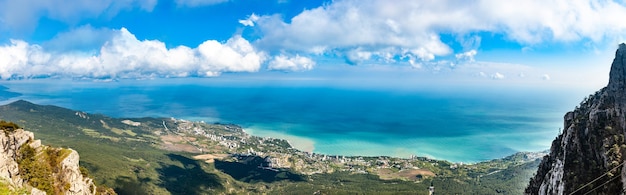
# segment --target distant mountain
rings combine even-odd
[[[0,86],[0,101],[7,100],[11,98],[18,97],[23,94],[14,92],[8,91],[8,88],[4,86]]]
[[[624,137],[626,133],[626,44],[622,43],[617,51],[611,68],[608,86],[589,96],[574,110],[565,114],[564,119],[564,131],[552,143],[549,155],[543,158],[535,177],[531,180],[525,194],[624,194],[626,190],[626,143]]]

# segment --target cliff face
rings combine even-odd
[[[623,194],[626,190],[626,169],[625,165],[626,143],[624,138],[626,134],[626,45],[622,43],[617,51],[610,72],[610,78],[608,86],[589,96],[574,110],[565,114],[564,119],[564,131],[552,143],[550,154],[544,157],[534,178],[532,178],[526,190],[526,194],[584,194],[588,193],[595,194]]]
[[[0,143],[1,147],[0,156],[0,177],[5,179],[10,182],[10,184],[17,186],[22,186],[24,180],[20,177],[19,170],[17,161],[18,152],[21,147],[30,140],[34,138],[33,132],[28,132],[21,130],[17,130],[11,134],[4,134],[0,132]]]
[[[27,189],[33,194],[46,194],[46,192],[57,194],[96,194],[96,187],[91,179],[87,177],[83,177],[79,168],[79,156],[77,152],[71,149],[65,149],[53,148],[46,146],[42,146],[40,140],[34,140],[33,133],[22,129],[18,129],[13,131],[0,132],[0,173],[0,179],[8,183],[11,188],[22,188]]]

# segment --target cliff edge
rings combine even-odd
[[[544,157],[535,176],[531,180],[525,191],[526,194],[624,194],[626,190],[626,165],[625,161],[626,149],[626,143],[624,138],[626,134],[626,44],[620,44],[611,67],[609,85],[584,99],[578,107],[564,116],[564,130],[552,143],[550,154]]]
[[[75,150],[69,149],[56,148],[42,145],[40,140],[35,140],[33,133],[19,128],[15,128],[17,125],[7,128],[7,122],[1,121],[0,128],[4,131],[0,131],[0,182],[7,191],[21,194],[25,193],[36,194],[61,194],[72,195],[95,194],[116,194],[110,189],[102,189],[97,188],[92,179],[86,176],[86,173],[82,173],[79,164],[79,155]]]

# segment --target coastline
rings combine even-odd
[[[368,141],[346,138],[338,138],[320,141],[315,139],[302,136],[291,135],[284,131],[271,130],[269,128],[258,125],[252,125],[241,129],[250,136],[265,138],[281,139],[286,141],[294,148],[301,151],[315,154],[335,156],[357,157],[361,156],[366,157],[378,157],[383,156],[404,159],[409,159],[415,157],[424,157],[429,159],[445,161],[456,163],[474,164],[503,158],[521,152],[528,152],[535,153],[544,151],[547,149],[528,150],[511,150],[498,157],[474,160],[462,159],[453,156],[462,156],[469,151],[449,150],[445,148],[437,147],[436,142],[448,142],[452,143],[459,142],[470,139],[478,139],[474,136],[451,138],[425,138],[414,140],[400,142],[396,145],[392,146]],[[320,148],[332,148],[332,151],[319,151]],[[423,150],[416,152],[416,147],[423,148]],[[405,147],[397,146],[400,145]]]
[[[281,132],[270,130],[260,129],[256,127],[252,126],[247,128],[242,128],[245,133],[252,136],[262,137],[266,137],[285,140],[294,148],[302,151],[312,153],[315,149],[315,142],[311,139],[299,136],[291,135]]]
[[[123,118],[148,117],[171,117],[209,123],[224,123],[235,124],[247,129],[250,134],[262,137],[272,137],[287,140],[294,148],[315,153],[348,156],[389,156],[405,158],[412,156],[420,156],[457,162],[477,162],[504,157],[519,151],[542,151],[549,147],[562,122],[558,107],[543,108],[543,104],[524,103],[524,108],[532,108],[533,112],[520,111],[512,114],[507,111],[520,108],[515,105],[491,110],[492,102],[483,100],[476,96],[470,96],[465,99],[451,98],[446,96],[434,98],[432,93],[387,94],[378,92],[346,91],[329,89],[255,88],[216,87],[189,85],[184,82],[160,87],[162,83],[154,83],[142,88],[137,83],[129,82],[98,84],[94,88],[83,83],[79,85],[63,85],[34,82],[9,84],[9,91],[21,93],[19,97],[10,98],[6,103],[20,99],[26,99],[38,104],[58,106]],[[115,94],[98,104],[86,100],[111,94]],[[380,101],[381,105],[377,107],[362,107]],[[249,103],[258,98],[268,100],[260,103]],[[197,96],[185,96],[186,92],[199,92]],[[441,99],[454,103],[441,105]],[[45,91],[38,90],[43,86],[47,86]],[[314,97],[312,106],[309,97]],[[402,108],[402,112],[391,112]],[[282,96],[287,93],[295,95]]]

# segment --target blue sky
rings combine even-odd
[[[238,77],[276,79],[374,80],[388,81],[389,85],[418,83],[496,85],[553,86],[585,87],[595,89],[606,84],[609,67],[618,43],[626,41],[626,2],[601,0],[578,1],[560,0],[532,0],[512,3],[494,0],[460,1],[352,0],[321,1],[311,0],[111,0],[0,0],[0,79],[61,78],[130,79],[188,77]]]

